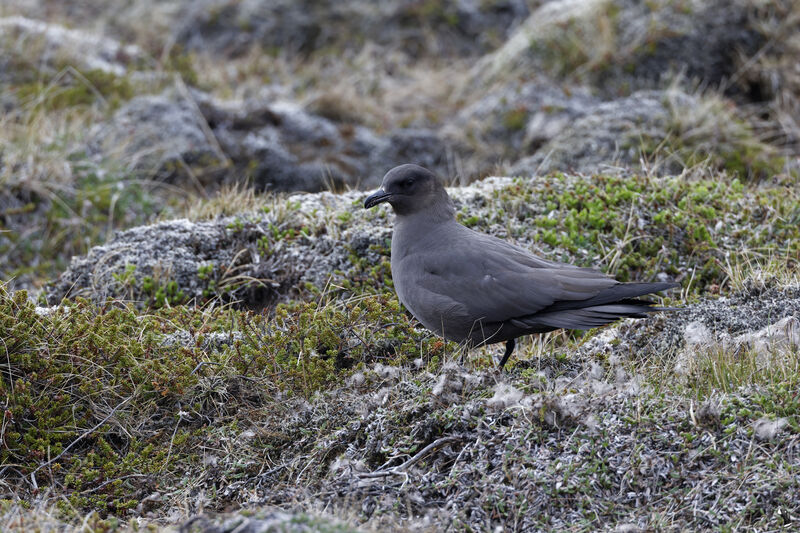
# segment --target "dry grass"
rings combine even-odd
[[[3,163],[0,167],[0,183],[7,187],[23,187],[48,197],[52,191],[67,189],[73,185],[73,171],[66,159],[67,154],[83,147],[84,136],[91,125],[98,117],[95,111],[90,109],[68,109],[53,111],[41,105],[48,95],[44,94],[24,105],[18,112],[3,114],[0,118],[0,142],[3,146]]]
[[[220,217],[237,215],[262,209],[266,203],[266,199],[274,196],[258,194],[250,185],[238,183],[225,184],[210,197],[197,197],[182,210],[181,215],[192,220],[209,220]],[[168,220],[168,216],[162,216],[160,220]]]
[[[691,394],[699,398],[705,398],[715,394],[729,394],[736,393],[747,387],[756,387],[783,386],[793,389],[800,385],[800,353],[797,349],[770,353],[765,353],[749,349],[740,349],[717,347],[696,354],[695,369],[688,375]]]
[[[457,61],[451,61],[445,64],[432,58],[411,62],[402,54],[381,49],[373,45],[368,45],[356,53],[317,55],[305,59],[283,53],[272,56],[255,47],[246,55],[228,60],[223,65],[217,57],[201,54],[194,56],[197,71],[203,72],[203,84],[219,97],[237,100],[269,94],[273,86],[273,97],[290,97],[300,102],[310,111],[325,117],[367,126],[380,132],[396,126],[428,127],[437,125],[461,106],[464,102],[454,101],[451,95],[463,81],[464,65]]]
[[[789,248],[793,243],[787,243],[787,255],[776,255],[772,253],[765,254],[750,250],[743,250],[735,256],[726,256],[725,273],[727,278],[719,289],[727,292],[738,292],[753,286],[763,287],[776,284],[787,287],[800,285],[800,265],[794,260],[789,252]]]

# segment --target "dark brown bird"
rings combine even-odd
[[[381,188],[365,200],[365,209],[387,201],[396,213],[391,249],[391,266],[394,285],[400,301],[425,327],[450,340],[475,346],[506,341],[506,350],[499,365],[501,370],[514,350],[516,337],[560,329],[588,329],[608,324],[622,317],[644,318],[649,313],[665,310],[637,297],[679,286],[671,282],[627,283],[619,282],[597,270],[544,260],[524,249],[492,236],[476,232],[456,222],[454,206],[440,180],[431,171],[416,165],[406,164],[390,170],[384,177]]]

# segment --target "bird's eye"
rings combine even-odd
[[[409,187],[414,184],[414,179],[412,178],[408,178],[403,182],[403,186],[407,188],[408,187]]]

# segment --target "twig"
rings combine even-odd
[[[178,417],[179,417],[170,440],[167,457],[162,466],[159,472],[161,472],[166,468],[168,464],[170,459],[174,441],[176,434],[181,422],[184,417],[184,412],[179,409],[178,413]]]
[[[218,362],[206,361],[202,361],[197,364],[197,365],[192,371],[189,375],[193,375],[204,366],[207,365],[221,365],[224,363]]]
[[[404,471],[416,463],[435,450],[447,444],[463,440],[462,436],[451,436],[438,439],[426,446],[411,458],[400,465],[386,470],[381,470],[374,472],[358,474],[360,478],[372,478],[396,475],[405,475]]]
[[[110,479],[93,488],[84,490],[79,494],[87,494],[99,491],[104,487],[112,483],[130,478],[149,477],[149,474],[130,474],[121,477]]]
[[[113,408],[109,414],[93,427],[83,433],[73,441],[60,453],[55,457],[40,465],[32,472],[30,476],[34,489],[38,491],[38,485],[36,481],[35,474],[40,470],[50,465],[59,459],[70,450],[73,446],[105,424],[116,412],[116,411],[133,398],[132,395]]]

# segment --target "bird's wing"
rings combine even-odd
[[[498,322],[533,314],[558,302],[587,300],[618,282],[598,271],[545,261],[523,250],[498,239],[492,238],[473,240],[453,240],[446,253],[438,254],[425,253],[409,260],[418,262],[415,270],[426,273],[416,279],[420,289],[452,299],[465,308],[470,317],[488,322]]]

